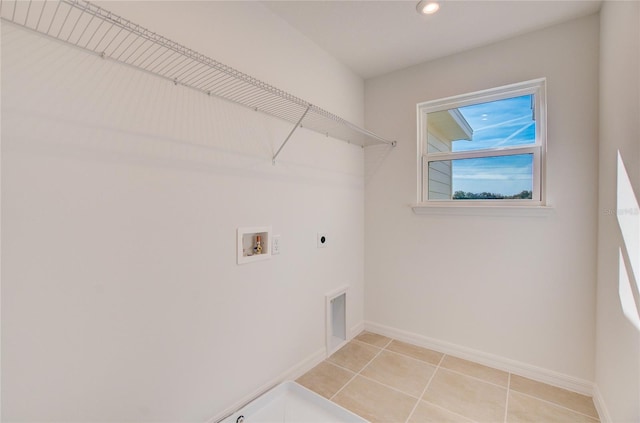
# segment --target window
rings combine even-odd
[[[419,205],[475,206],[479,205],[538,206],[545,205],[544,178],[544,163],[546,148],[546,128],[545,79],[532,81],[464,95],[418,104],[418,122],[419,126],[418,149],[419,153],[418,168],[419,181],[418,198]]]

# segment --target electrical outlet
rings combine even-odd
[[[271,254],[274,255],[280,254],[280,235],[274,235],[272,238],[272,245]]]
[[[317,235],[317,247],[320,248],[325,248],[327,247],[328,241],[327,234],[323,232],[319,232]]]

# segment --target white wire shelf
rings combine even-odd
[[[385,139],[312,104],[144,28],[132,22],[84,0],[0,0],[0,17],[4,20],[65,42],[103,57],[123,63],[209,95],[214,95],[295,124],[294,128],[273,157],[274,161],[295,130],[301,126],[325,135],[362,146],[385,144],[395,145],[395,141]]]

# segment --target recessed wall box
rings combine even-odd
[[[259,261],[271,258],[271,226],[265,226],[263,227],[246,227],[237,229],[237,264],[243,264],[256,261]]]

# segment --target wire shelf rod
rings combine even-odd
[[[32,3],[32,0],[29,0],[29,2],[27,10],[25,17],[24,23],[25,27],[27,24],[28,18]]]
[[[152,53],[151,53],[149,57],[142,61],[138,66],[146,70],[151,66],[162,57],[166,54],[170,53],[168,57],[172,57],[170,56],[176,53],[166,49],[164,49],[162,45],[157,45],[157,49]],[[159,50],[162,50],[152,61],[145,65],[145,62],[151,59]]]
[[[105,22],[109,22],[107,20],[103,20],[100,25],[97,29],[91,36],[90,38],[85,45],[84,48],[88,49],[94,52],[98,50],[98,46],[102,43],[107,34],[111,32],[115,25],[112,22],[111,24],[100,39],[92,49],[88,47],[90,43],[93,39],[96,34],[98,34],[98,31]]]
[[[231,94],[239,87],[244,86],[241,82],[230,80],[231,81],[226,81],[223,85],[219,86],[216,90],[212,91],[212,93],[218,96],[231,99],[235,101],[235,97]]]
[[[168,74],[174,70],[175,68],[180,66],[187,61],[187,65],[188,63],[189,58],[178,54],[175,60],[174,60],[157,71],[158,74],[169,77]],[[174,62],[178,62],[173,65],[165,72],[166,67],[172,63]]]
[[[133,35],[132,31],[126,34],[126,35],[118,44],[112,51],[109,55],[110,57],[114,58],[115,54],[120,48],[125,41],[128,40],[131,35]],[[119,57],[115,57],[115,60],[119,60],[120,55]],[[106,51],[108,49],[105,49],[105,53]]]
[[[124,30],[124,28],[120,28],[119,30],[114,37],[112,37],[105,47],[101,49],[100,48],[105,55],[107,51],[111,45],[120,35]],[[98,47],[101,43],[102,41],[111,30],[112,29],[118,27],[114,24],[112,28],[110,28],[109,32],[105,33],[103,37],[100,41],[95,47],[94,51],[98,51]]]
[[[61,2],[58,2],[52,18],[51,19],[49,26],[46,33],[48,36],[50,32],[54,21],[55,21],[55,18],[57,15]]]
[[[214,95],[244,106],[296,124],[282,149],[297,127],[302,126],[320,133],[363,145],[380,143],[395,144],[299,98],[173,41],[85,0],[48,0],[38,1],[0,0],[0,17],[4,20],[31,29],[113,60],[210,95]],[[56,1],[55,10],[51,10],[51,1]]]
[[[246,103],[249,108],[255,109],[254,103],[257,98],[261,96],[261,93],[256,93],[253,88],[249,86],[245,86],[239,90],[235,93],[234,92],[234,97],[236,101],[242,103]]]
[[[247,85],[240,81],[233,81],[216,92],[216,95],[232,98],[235,100],[236,98],[235,94],[241,89]]]
[[[228,81],[234,79],[227,74],[221,73],[217,70],[215,70],[215,74],[211,76],[214,78],[203,81],[204,90],[214,93],[218,90],[220,86],[224,85]]]
[[[161,71],[164,68],[182,57],[179,53],[175,52],[176,51],[166,50],[171,52],[171,53],[167,58],[160,62],[155,66],[151,69],[148,70],[151,72],[156,73],[160,75],[163,75]],[[159,66],[160,68],[161,69],[157,70]]]
[[[189,75],[197,69],[201,67],[209,68],[208,67],[208,66],[198,62],[194,62],[189,66],[188,66],[181,71],[180,73],[176,73],[175,78],[181,81],[185,81],[188,76]]]
[[[127,57],[124,61],[133,65],[133,63],[141,57],[153,47],[154,47],[154,44],[149,42],[145,40],[144,39],[135,50],[130,54]],[[141,54],[136,57],[130,62],[129,61],[130,58],[136,53],[137,53],[143,45],[147,44],[147,47],[143,50]]]
[[[135,59],[131,62],[132,65],[138,67],[145,69],[144,68],[143,64],[157,53],[162,47],[161,45],[153,44],[155,43],[150,43],[150,44],[149,48],[148,48],[140,54],[140,56]],[[154,46],[156,48],[148,54],[148,56],[144,57],[146,53],[150,51]],[[139,64],[135,64],[137,60],[141,60]]]
[[[218,69],[213,69],[213,73],[211,77],[209,77],[202,82],[205,88],[205,90],[213,90],[213,88],[217,86],[219,82],[227,79],[231,77],[225,73],[221,73]]]
[[[202,67],[181,78],[182,82],[186,85],[195,86],[199,86],[211,76],[212,76],[215,71],[210,68],[210,67],[202,65]]]
[[[167,71],[167,76],[171,78],[172,79],[177,80],[179,75],[181,75],[186,71],[187,71],[192,68],[199,65],[199,63],[197,62],[193,62],[188,59],[187,58],[186,62],[181,62],[181,66],[177,66],[171,69],[171,71]]]
[[[270,113],[277,114],[279,110],[283,113],[288,113],[286,112],[292,111],[296,112],[301,109],[305,109],[299,105],[284,104],[282,100],[278,98],[274,97],[265,98],[254,107],[261,111],[269,111]],[[294,123],[297,119],[297,118],[293,120]]]
[[[64,40],[68,42],[76,28],[79,22],[84,14],[84,11],[81,11],[81,12],[76,20],[76,21],[68,35],[66,40]]]
[[[206,87],[208,81],[215,76],[218,72],[214,70],[210,69],[209,69],[192,81],[187,83],[190,85],[202,90],[206,92],[207,91],[203,88]],[[211,94],[210,91],[209,94]]]
[[[304,108],[295,106],[283,107],[276,102],[271,102],[262,105],[258,110],[272,114],[279,117],[284,118],[290,122],[296,122],[301,112],[304,111]]]
[[[223,73],[220,77],[216,78],[210,82],[205,85],[205,90],[217,95],[224,87],[228,86],[229,83],[235,79],[230,76]]]
[[[198,81],[206,77],[206,75],[212,70],[207,66],[202,65],[200,69],[184,77],[182,80],[185,85],[189,85],[196,86]]]
[[[59,39],[60,39],[60,35],[65,26],[66,23],[70,14],[73,9],[74,8],[69,8],[69,10],[66,15],[61,25],[57,35],[55,37]]]
[[[229,73],[246,80],[251,83],[265,84],[245,74],[242,74],[234,69],[220,63],[188,48],[178,44],[157,34],[151,32],[123,18],[116,18],[114,14],[111,18],[115,25],[135,33],[139,36],[153,40],[156,42],[164,43],[167,48],[173,49],[177,52],[186,56],[191,56],[192,60],[197,60],[206,63],[219,69],[224,72]],[[92,13],[102,14],[111,13],[99,7],[87,2],[82,2],[87,4]],[[80,0],[59,0],[73,6],[80,4]],[[282,94],[293,97],[281,91]]]
[[[251,93],[244,96],[241,100],[246,101],[250,108],[254,108],[262,104],[272,98],[274,98],[272,94],[268,92],[262,91],[257,92],[257,94],[255,90],[250,92]],[[244,97],[248,97],[250,94],[250,97],[245,99]]]
[[[83,30],[78,38],[78,39],[74,45],[78,45],[78,44],[83,37],[86,32],[86,31],[91,25],[91,24],[95,18],[95,16],[91,16],[90,20],[89,21]],[[104,21],[99,24],[100,26]]]
[[[44,0],[43,6],[42,6],[38,21],[37,22],[35,29],[37,32],[42,18],[43,14],[46,7],[47,1],[48,0]],[[1,15],[1,10],[0,12],[0,17]]]
[[[282,99],[275,97],[271,97],[264,100],[256,106],[258,110],[265,111],[269,110],[272,113],[278,113],[278,110],[282,111],[282,113],[286,113],[293,110],[294,112],[301,109],[305,109],[301,106],[284,103]],[[295,122],[297,119],[292,120]]]
[[[135,53],[139,47],[140,46],[147,42],[147,40],[137,38],[132,41],[132,42],[128,44],[126,48],[124,48],[120,54],[116,59],[117,61],[121,61],[125,63],[128,63],[128,58],[129,58],[131,54]],[[131,50],[131,53],[125,58],[121,60],[120,58],[126,53]],[[133,47],[138,43],[138,47],[134,48]]]

